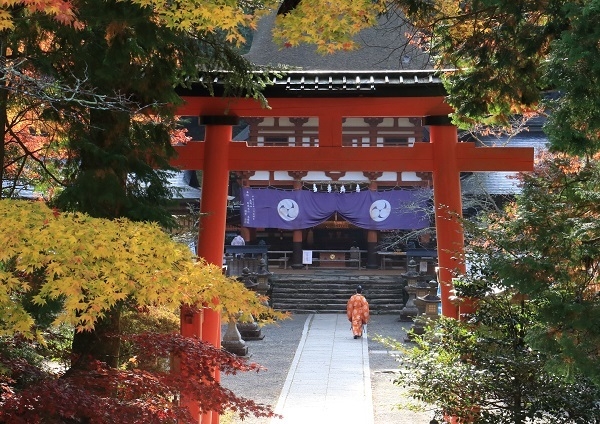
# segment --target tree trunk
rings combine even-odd
[[[93,216],[111,219],[121,217],[123,209],[123,202],[126,197],[126,189],[127,167],[120,162],[122,155],[127,151],[129,123],[129,118],[126,113],[109,111],[92,111],[90,113],[90,142],[96,147],[91,149],[87,147],[81,150],[81,173],[88,173],[87,179],[92,176],[97,183],[98,192],[90,193],[84,189],[79,192],[83,211]],[[76,333],[73,342],[73,351],[74,357],[83,359],[90,358],[99,360],[112,367],[117,367],[119,363],[120,347],[120,310],[117,306],[107,314],[105,318],[99,321],[93,331],[80,333]]]
[[[2,130],[1,136],[2,140],[2,148],[0,148],[0,163],[2,166],[0,169],[0,181],[4,181],[4,169],[6,141],[7,113],[8,91],[4,89],[7,84],[4,73],[0,73],[2,90],[0,88],[0,127]],[[3,33],[0,37],[0,55],[5,62],[6,60],[6,37]],[[0,198],[2,198],[2,192],[0,189]]]
[[[96,325],[95,330],[76,333],[75,332],[72,345],[73,361],[71,365],[73,367],[83,366],[91,360],[98,360],[104,362],[109,366],[115,368],[119,366],[120,344],[120,312],[119,308],[114,308],[101,320]]]

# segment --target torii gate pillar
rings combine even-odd
[[[206,150],[204,160],[202,183],[202,195],[200,205],[200,229],[198,237],[198,256],[204,258],[207,262],[221,267],[223,259],[223,248],[225,241],[225,233],[227,210],[227,200],[229,177],[229,168],[228,164],[229,148],[232,137],[232,126],[238,123],[238,118],[234,116],[201,116],[200,125],[205,125],[205,134]],[[219,314],[208,308],[204,312],[204,321],[202,329],[203,339],[219,348],[221,339]]]
[[[203,166],[202,188],[202,195],[200,205],[200,230],[198,235],[197,254],[211,264],[222,266],[227,210],[227,200],[229,177],[229,170],[228,161],[230,144],[232,137],[232,126],[238,124],[238,118],[234,116],[200,116],[200,124],[205,126],[205,141],[206,147]],[[196,337],[219,348],[221,344],[221,324],[220,313],[210,308],[205,308],[201,314],[195,313],[190,321],[196,325],[186,327],[182,326],[182,335]],[[193,416],[203,424],[219,424],[219,414],[208,411],[200,416],[201,412],[196,401],[192,399],[186,399],[184,394],[183,401]],[[215,377],[219,380],[219,370],[215,369]],[[185,322],[186,317],[182,316],[180,321]]]
[[[458,155],[457,149],[458,143],[456,126],[452,125],[448,116],[430,116],[423,119],[423,125],[430,125],[430,141],[433,147],[433,169],[434,207],[437,241],[439,272],[439,280],[441,288],[441,297],[442,315],[449,317],[457,318],[464,313],[473,312],[470,303],[463,303],[459,311],[458,306],[452,302],[452,277],[457,272],[461,274],[465,273],[464,254],[464,234],[461,222],[462,216],[462,206],[460,176],[460,171],[457,160]]]

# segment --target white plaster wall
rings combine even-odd
[[[422,181],[422,179],[416,175],[416,172],[402,172],[401,180],[404,181]]]
[[[287,171],[275,171],[274,174],[274,180],[278,181],[282,180],[283,181],[293,181],[294,179],[293,177],[289,175]]]
[[[254,175],[249,178],[249,180],[260,181],[265,181],[269,180],[270,175],[269,171],[256,171]]]
[[[367,177],[362,174],[364,173],[357,171],[351,171],[346,173],[344,176],[339,179],[339,181],[363,181],[367,182],[369,181]]]
[[[382,176],[377,179],[376,181],[396,181],[397,179],[397,173],[388,171],[389,172],[383,172]]]

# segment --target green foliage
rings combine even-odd
[[[173,311],[183,304],[200,307],[205,304],[225,313],[237,314],[241,309],[246,314],[274,316],[255,293],[247,290],[235,280],[223,276],[220,267],[207,265],[204,261],[195,262],[188,247],[175,242],[155,224],[93,218],[81,213],[59,213],[48,208],[41,202],[2,200],[0,204],[0,219],[4,222],[13,222],[11,226],[4,225],[0,230],[0,242],[4,247],[0,255],[0,306],[0,334],[11,336],[18,333],[32,338],[41,324],[38,317],[45,317],[28,307],[31,303],[37,308],[53,303],[56,312],[57,301],[61,308],[54,315],[52,325],[68,324],[79,332],[93,330],[97,322],[119,305],[137,308],[163,306]]]
[[[249,96],[266,103],[261,91],[268,83],[267,75],[242,58],[238,45],[257,17],[255,11],[238,13],[248,5],[228,2],[185,2],[177,5],[161,2],[111,1],[107,2],[85,1],[77,4],[77,25],[62,25],[44,13],[29,15],[26,8],[10,10],[11,29],[3,34],[4,50],[0,53],[7,57],[2,66],[5,99],[1,102],[6,114],[2,178],[36,186],[62,210],[82,211],[96,217],[126,217],[133,220],[158,222],[165,227],[172,227],[174,222],[168,210],[172,195],[167,184],[169,161],[174,154],[170,139],[176,127],[175,107],[182,102],[176,90],[200,81],[211,91],[215,69],[225,86],[224,95]],[[2,193],[13,197],[16,191],[12,186]],[[261,3],[253,5],[259,11]]]
[[[568,2],[563,9],[570,22],[569,31],[552,43],[553,53],[545,67],[548,80],[550,85],[560,90],[560,97],[546,103],[550,114],[548,123],[546,128],[553,146],[560,151],[581,155],[596,153],[600,148],[600,86],[600,50],[597,41],[600,37],[600,2],[595,0],[583,2]]]
[[[449,102],[456,108],[455,120],[467,129],[475,122],[496,123],[507,123],[510,115],[535,107],[541,98],[541,93],[546,87],[541,66],[548,53],[548,42],[564,24],[564,19],[559,10],[532,2],[497,1],[493,0],[458,2],[453,1],[419,2],[400,0],[393,2],[421,32],[421,45],[432,52],[436,68],[455,70],[444,74],[446,87],[449,93]]]
[[[477,123],[508,125],[512,115],[538,110],[549,115],[549,122],[546,129],[553,147],[560,151],[578,154],[592,154],[600,148],[598,138],[600,101],[599,82],[600,75],[598,37],[600,4],[599,0],[535,2],[504,0],[461,1],[443,0],[428,2],[408,0],[394,0],[391,9],[398,9],[421,33],[412,40],[431,53],[435,68],[448,70],[442,74],[448,94],[448,100],[455,110],[453,117],[456,124],[466,129]],[[550,91],[556,94],[548,97]]]
[[[404,374],[395,382],[408,388],[410,396],[416,400],[437,406],[439,416],[452,416],[474,423],[486,423],[521,424],[535,419],[555,423],[591,423],[600,420],[600,410],[596,403],[600,390],[581,375],[576,381],[568,382],[557,375],[545,371],[546,356],[528,346],[522,336],[529,323],[530,314],[520,305],[512,303],[512,297],[505,294],[495,294],[482,301],[480,312],[467,322],[444,318],[433,324],[424,335],[416,337],[417,346],[404,352],[402,359]]]
[[[598,223],[598,187],[599,169],[597,160],[580,160],[568,157],[559,157],[542,164],[537,173],[526,177],[522,195],[507,217],[500,218],[487,228],[484,237],[486,241],[479,253],[486,263],[485,268],[502,287],[515,288],[535,305],[536,324],[528,335],[529,342],[535,347],[549,353],[555,370],[565,375],[577,375],[583,372],[600,385],[600,308],[599,287],[600,227]]]
[[[549,155],[537,165],[536,172],[523,176],[523,193],[500,214],[490,214],[475,222],[465,222],[466,232],[470,236],[466,254],[469,272],[454,283],[457,297],[476,299],[477,311],[459,321],[443,318],[433,324],[422,337],[416,337],[417,346],[404,352],[405,376],[397,382],[406,384],[415,399],[437,406],[443,413],[477,423],[524,423],[528,420],[557,423],[592,423],[600,421],[600,411],[597,400],[600,396],[600,273],[599,167],[599,160]]]

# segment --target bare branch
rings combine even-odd
[[[99,94],[96,87],[91,86],[87,77],[83,79],[77,78],[72,74],[74,83],[70,85],[57,80],[47,75],[33,75],[26,70],[27,60],[23,58],[15,60],[0,57],[0,81],[5,83],[0,88],[8,91],[15,95],[36,99],[46,106],[58,110],[57,105],[72,104],[88,109],[103,110],[126,111],[130,113],[138,113],[148,108],[160,106],[156,103],[142,105],[132,99],[132,96],[116,92],[111,95]]]

